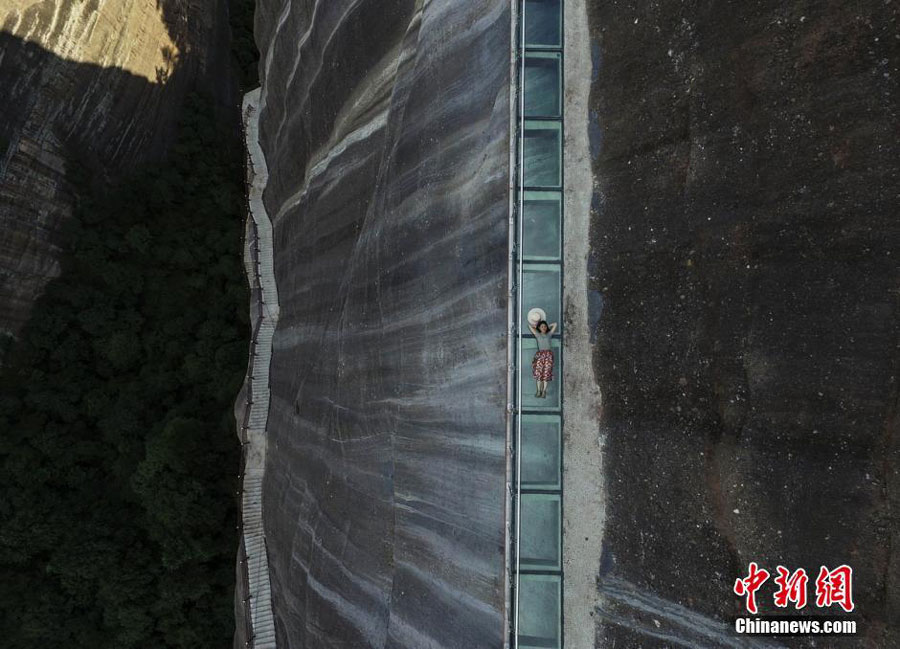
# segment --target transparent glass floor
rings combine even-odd
[[[559,261],[561,252],[561,193],[554,191],[525,191],[523,206],[523,255],[526,261]]]
[[[556,52],[535,52],[527,55],[524,60],[524,109],[526,117],[541,117],[558,118],[561,114],[560,73],[561,59],[561,54]]]
[[[563,0],[522,0],[518,5],[521,13],[524,45],[520,83],[523,114],[520,118],[522,167],[518,181],[521,203],[519,238],[515,242],[519,275],[519,334],[517,426],[517,484],[515,626],[516,646],[521,649],[562,649],[562,441],[563,319],[562,265],[563,261],[563,79]],[[548,383],[546,399],[535,397],[536,385],[532,373],[532,361],[538,346],[527,321],[528,310],[537,307],[545,310],[547,322],[558,324],[551,346],[554,357],[553,380]]]
[[[558,48],[562,46],[561,38],[562,34],[562,16],[560,0],[525,0],[524,5],[525,39],[526,48]]]
[[[560,187],[562,181],[561,158],[562,130],[559,122],[548,121],[526,120],[524,127],[524,184],[528,187]]]
[[[561,580],[557,575],[522,574],[519,579],[518,618],[518,647],[523,648],[559,649],[561,637],[560,627],[561,617]]]
[[[529,332],[527,317],[528,311],[537,306],[545,311],[548,324],[557,323],[556,334],[561,334],[563,325],[561,317],[561,279],[560,268],[558,264],[547,264],[523,263],[521,319],[520,326],[523,332]]]
[[[519,554],[520,570],[560,570],[560,494],[522,493],[520,501],[520,535]]]
[[[521,456],[520,477],[522,490],[559,490],[561,486],[561,443],[559,415],[530,414],[522,415],[521,444],[520,452]]]

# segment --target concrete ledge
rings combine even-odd
[[[596,582],[599,573],[604,532],[605,506],[603,463],[604,440],[600,437],[599,421],[601,397],[592,366],[588,304],[588,275],[589,233],[593,181],[588,134],[588,104],[592,71],[590,41],[585,0],[566,0],[564,19],[564,111],[565,115],[564,168],[566,187],[564,198],[564,276],[563,281],[566,367],[563,377],[565,400],[563,406],[564,429],[563,446],[564,467],[563,480],[565,499],[563,524],[564,616],[565,649],[594,649],[596,622],[594,615],[599,599]]]
[[[248,156],[247,179],[249,207],[244,256],[245,267],[251,290],[251,320],[253,328],[248,373],[242,393],[245,402],[236,409],[240,414],[240,434],[243,447],[243,463],[241,493],[242,554],[240,558],[242,579],[239,583],[237,608],[246,618],[239,626],[237,641],[255,649],[272,649],[276,647],[267,551],[263,523],[262,489],[266,462],[267,425],[270,397],[269,374],[272,352],[272,342],[279,315],[278,297],[273,265],[272,225],[262,200],[268,177],[266,162],[258,141],[259,104],[260,89],[245,94],[243,105],[243,123]]]

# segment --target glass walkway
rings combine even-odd
[[[538,648],[562,649],[562,627],[562,388],[564,323],[562,319],[563,117],[563,20],[561,0],[520,0],[518,147],[518,234],[515,242],[518,325],[517,330],[518,385],[515,430],[515,553],[513,589],[513,646],[521,649]],[[552,342],[554,357],[553,379],[544,398],[537,398],[530,365],[538,345],[529,330],[526,316],[533,307],[545,310],[548,324],[559,323]]]

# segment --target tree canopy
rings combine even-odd
[[[60,274],[36,305],[30,324],[12,347],[0,375],[0,523],[0,638],[18,648],[189,648],[230,646],[233,630],[234,559],[237,546],[236,498],[239,451],[231,407],[245,372],[248,340],[247,293],[241,262],[241,237],[244,204],[238,126],[216,124],[211,104],[194,95],[188,99],[177,141],[166,161],[141,170],[111,189],[94,190],[78,204],[67,234],[68,248]],[[93,183],[75,170],[72,181],[86,187]]]

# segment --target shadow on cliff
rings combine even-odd
[[[197,91],[210,99],[216,121],[233,132],[235,142],[239,141],[239,76],[248,77],[238,69],[252,68],[252,38],[247,46],[248,25],[237,25],[234,30],[243,35],[241,50],[244,60],[236,66],[224,0],[212,0],[216,10],[203,13],[180,2],[167,0],[157,3],[173,45],[161,48],[162,67],[157,68],[155,81],[122,69],[68,60],[35,43],[0,31],[0,85],[4,90],[4,100],[0,105],[0,254],[0,332],[15,336],[26,322],[35,299],[40,295],[47,281],[59,273],[58,257],[65,243],[60,232],[78,196],[116,181],[142,164],[163,160],[171,147],[187,94]],[[67,173],[78,168],[78,178],[89,186],[74,186]],[[248,3],[234,0],[232,4],[243,6]]]
[[[247,366],[246,286],[240,250],[244,212],[242,154],[236,107],[189,76],[183,58],[174,59],[164,85],[120,70],[64,60],[36,45],[1,33],[0,87],[11,92],[0,113],[7,148],[0,178],[3,276],[0,285],[0,314],[18,298],[23,322],[36,295],[33,311],[0,372],[0,469],[6,478],[0,488],[0,573],[0,635],[18,647],[155,647],[226,646],[234,633],[235,474],[240,461],[231,406]],[[72,90],[105,87],[96,104]],[[22,281],[33,281],[30,295],[21,294]],[[39,265],[27,268],[27,255]]]

